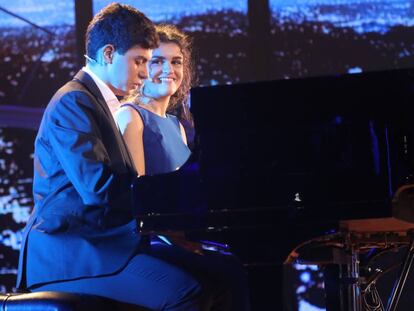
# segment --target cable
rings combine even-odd
[[[337,233],[334,233],[318,237],[308,240],[305,241],[301,243],[292,250],[287,257],[284,263],[285,264],[290,264],[295,262],[299,256],[299,250],[305,246],[313,243],[316,242],[320,243],[321,242],[332,242],[333,239],[337,237],[342,237],[343,233],[339,232],[335,232]],[[336,242],[337,246],[339,247],[343,247],[343,245],[345,244]]]
[[[384,311],[384,306],[382,302],[381,298],[375,286],[375,282],[371,282],[373,283],[369,284],[362,294],[363,305],[363,309],[369,311]]]

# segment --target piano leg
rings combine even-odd
[[[325,288],[325,297],[326,309],[327,311],[340,310],[344,310],[342,304],[340,282],[339,283],[341,273],[340,268],[341,270],[342,266],[337,264],[327,264],[323,266],[323,272]]]
[[[414,232],[410,232],[411,239],[407,253],[397,279],[395,283],[387,305],[387,311],[395,311],[404,286],[409,273],[411,268],[412,262],[414,258]]]

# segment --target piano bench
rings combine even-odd
[[[0,299],[1,311],[44,311],[48,310],[59,311],[150,311],[149,309],[129,304],[123,303],[107,298],[93,295],[83,294],[78,294],[59,292],[43,291],[45,292],[21,293],[16,293],[0,294]]]

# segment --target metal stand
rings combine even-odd
[[[345,311],[362,311],[361,283],[360,272],[359,250],[356,244],[351,241],[349,235],[345,234],[343,243],[344,248],[334,250],[334,264],[327,265],[325,268],[325,281],[327,304],[326,306],[328,311],[334,311],[338,310]]]
[[[374,247],[385,248],[408,245],[408,249],[403,262],[389,299],[386,311],[396,311],[401,294],[408,276],[414,259],[414,231],[409,230],[403,236],[394,232],[384,232],[379,234],[373,233],[359,233],[345,232],[339,235],[333,236],[331,240],[327,239],[319,241],[329,248],[332,244],[332,264],[325,265],[325,280],[327,304],[327,310],[356,311],[361,311],[365,310],[365,299],[363,295],[367,294],[366,290],[379,275],[375,276],[371,276],[371,280],[365,276],[361,277],[360,272],[360,254],[361,250]]]
[[[348,305],[351,307],[350,310],[357,311],[362,311],[361,295],[360,280],[359,257],[359,253],[358,249],[351,245],[350,261],[348,264],[348,273],[351,280],[348,297],[349,297],[349,301]]]
[[[386,310],[389,311],[395,311],[408,275],[409,274],[414,257],[414,234],[411,230],[410,235],[411,238],[408,250],[406,255],[398,277],[395,283],[390,297],[388,303]]]

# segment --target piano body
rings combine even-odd
[[[232,251],[244,262],[251,276],[252,297],[254,310],[282,310],[283,263],[297,246],[313,238],[331,234],[343,229],[364,228],[367,221],[380,231],[412,229],[414,221],[414,205],[411,201],[411,187],[401,188],[414,182],[414,70],[393,70],[352,75],[260,82],[232,85],[196,88],[192,90],[191,101],[195,125],[193,156],[185,167],[169,176],[154,176],[138,195],[143,201],[145,189],[165,189],[156,195],[158,202],[154,202],[154,192],[150,190],[152,198],[141,202],[140,213],[146,215],[142,219],[156,229],[165,229],[164,225],[172,229],[185,229],[189,239],[217,241],[231,246]],[[396,192],[404,198],[396,203]],[[375,219],[383,219],[379,226]],[[159,183],[169,183],[161,188]],[[395,227],[386,228],[391,222]]]

